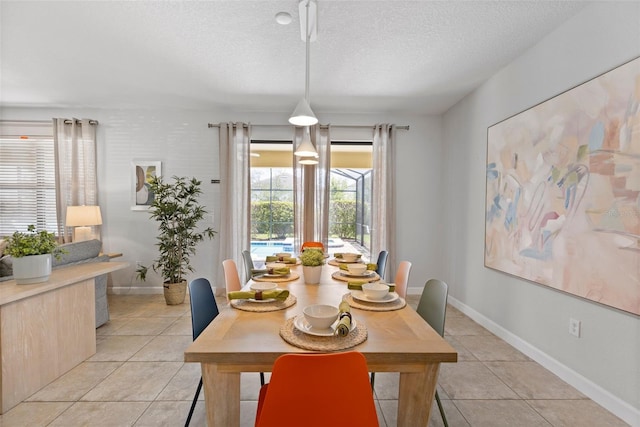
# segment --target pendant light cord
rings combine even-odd
[[[309,18],[309,14],[310,0],[308,0],[306,4],[306,59],[305,82],[305,99],[309,104],[309,78],[310,56],[310,39]]]

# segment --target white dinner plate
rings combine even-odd
[[[274,298],[265,299],[261,300],[258,300],[251,298],[247,301],[258,303],[264,303],[276,301],[276,299]]]
[[[363,262],[359,259],[358,259],[354,261],[347,261],[341,258],[334,258],[336,262],[341,263],[347,264],[354,263],[360,263]]]
[[[283,274],[271,274],[265,273],[258,276],[258,277],[267,279],[282,278],[288,277],[290,274],[291,273]]]
[[[277,289],[277,284],[272,282],[252,282],[250,286],[250,289],[254,291],[264,291],[273,290]]]
[[[307,321],[304,315],[300,315],[294,319],[294,327],[302,332],[310,335],[319,336],[333,336],[335,333],[335,326],[339,323],[337,321],[329,328],[315,328],[310,325]],[[354,330],[356,326],[356,322],[353,318],[351,324],[350,332]]]
[[[351,273],[348,271],[340,270],[343,276],[357,278],[364,278],[369,277],[375,274],[375,272],[371,270],[366,270],[364,273],[360,274],[355,274]]]
[[[399,299],[399,295],[394,292],[389,292],[383,299],[377,300],[369,298],[363,291],[355,290],[351,290],[351,294],[354,299],[359,300],[364,302],[375,303],[387,303],[392,302]]]

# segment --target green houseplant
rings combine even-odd
[[[162,276],[164,289],[165,301],[170,305],[183,303],[186,292],[186,273],[194,271],[190,263],[191,256],[195,255],[197,245],[206,238],[213,239],[216,233],[212,228],[208,227],[204,230],[198,231],[198,225],[208,211],[197,201],[202,192],[200,188],[201,182],[195,178],[178,177],[174,176],[171,182],[166,182],[160,177],[154,177],[150,183],[150,189],[155,195],[150,207],[150,217],[158,222],[157,246],[159,251],[159,257],[153,261],[153,269]],[[137,271],[141,272],[142,265]]]
[[[36,231],[35,225],[29,225],[26,232],[15,231],[9,238],[7,247],[4,251],[13,258],[13,272],[14,278],[18,284],[29,284],[47,281],[51,273],[52,262],[51,255],[58,257],[64,252],[59,248],[55,235],[44,230]]]
[[[322,270],[325,260],[324,254],[322,250],[313,248],[307,248],[299,255],[303,268],[303,272],[305,283],[310,284],[318,284],[320,281]]]

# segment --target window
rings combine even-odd
[[[57,233],[55,169],[53,134],[51,123],[16,123],[2,123],[0,130],[0,236],[10,235],[17,230],[26,230],[28,225],[33,224],[37,229]]]
[[[293,177],[291,151],[293,146],[290,141],[274,143],[252,141],[251,178],[251,241],[284,241],[288,239],[292,242],[293,238]]]

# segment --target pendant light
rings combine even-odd
[[[295,152],[294,155],[301,157],[318,157],[318,154],[312,142],[311,143],[310,132],[309,127],[305,127],[302,140]]]
[[[309,24],[310,7],[312,7],[314,20],[313,30],[317,32],[317,6],[314,0],[306,0],[305,5],[301,2],[299,6],[301,24],[302,22],[302,7],[305,7],[306,25],[304,28],[304,35],[306,46],[305,88],[305,96],[297,105],[293,113],[289,119],[290,123],[296,126],[310,126],[318,123],[318,120],[311,109],[309,102],[309,74],[310,52],[311,30]]]
[[[311,141],[310,136],[310,132],[309,127],[305,127],[305,128],[301,144],[298,147],[298,148],[294,153],[295,156],[303,157],[299,161],[300,164],[305,165],[314,165],[319,163],[318,158],[319,156],[316,150]]]

